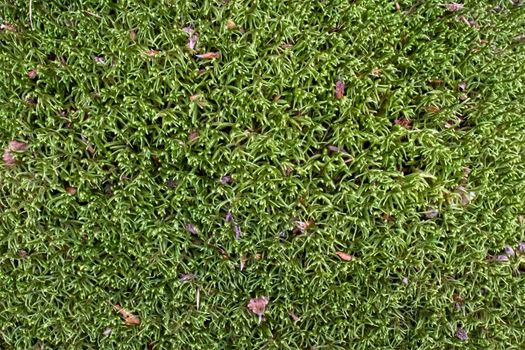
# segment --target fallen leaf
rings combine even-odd
[[[382,70],[380,68],[374,67],[376,68],[373,68],[370,74],[371,75],[374,77],[378,77],[377,78],[381,77],[382,73]]]
[[[108,336],[112,333],[113,330],[110,328],[108,328],[103,331],[103,335]]]
[[[458,85],[459,92],[460,91],[465,91],[467,87],[467,85],[465,81],[461,81]]]
[[[337,251],[336,254],[338,257],[344,261],[351,261],[353,260],[353,256],[349,254],[339,251]]]
[[[435,87],[443,84],[444,82],[444,80],[440,79],[433,79],[429,81],[429,84]]]
[[[232,183],[233,181],[233,180],[232,176],[228,175],[226,175],[221,177],[220,182],[223,185],[228,185]]]
[[[452,12],[458,11],[463,9],[464,8],[464,4],[458,3],[450,3],[446,5],[448,10]]]
[[[37,70],[36,69],[32,69],[28,71],[27,75],[29,79],[33,80],[37,78],[38,74]]]
[[[255,255],[255,259],[258,261],[262,260],[263,257],[261,253],[256,253]]]
[[[400,11],[401,7],[399,3],[397,1],[395,4],[395,9],[396,11]]]
[[[436,113],[440,112],[441,109],[439,107],[432,105],[430,105],[426,107],[426,110],[431,113]]]
[[[187,273],[185,274],[181,274],[179,277],[179,281],[183,282],[187,282],[192,281],[197,279],[197,276],[191,273]]]
[[[189,140],[192,141],[193,141],[199,138],[199,132],[196,130],[191,130],[188,135]]]
[[[187,232],[188,232],[194,235],[198,235],[198,231],[196,227],[193,224],[189,223],[184,226]]]
[[[129,35],[131,40],[134,41],[137,39],[137,35],[136,31],[132,31],[134,30],[130,31]]]
[[[511,246],[506,246],[505,249],[505,255],[509,257],[512,257],[516,255],[515,251],[514,250]]]
[[[75,187],[71,187],[69,186],[67,187],[66,188],[66,192],[72,195],[75,194],[76,194],[77,190]]]
[[[412,128],[412,124],[411,120],[410,120],[406,118],[402,117],[394,120],[394,124],[399,125],[407,129],[411,129]]]
[[[28,149],[28,145],[27,143],[15,140],[11,140],[8,145],[8,149],[11,151],[20,152],[26,151]]]
[[[193,52],[199,39],[199,35],[192,27],[188,26],[188,27],[183,28],[183,31],[189,35],[188,42],[186,46],[191,52]]]
[[[515,43],[525,43],[525,34],[520,34],[522,35],[515,36],[512,41]]]
[[[248,307],[250,311],[259,316],[259,322],[261,322],[266,309],[267,304],[268,306],[269,301],[268,297],[260,297],[256,298],[251,298],[248,304]]]
[[[305,221],[297,221],[295,222],[296,226],[293,231],[294,234],[304,233],[309,229],[315,225],[313,224],[315,224],[313,220],[309,220]]]
[[[293,310],[290,310],[288,314],[289,314],[289,315],[292,319],[294,322],[298,322],[300,319],[294,312]]]
[[[195,56],[201,59],[216,59],[221,57],[221,53],[219,52],[206,52],[208,53],[200,54],[199,54]]]
[[[279,46],[284,49],[289,49],[293,47],[293,45],[289,43],[283,43]]]
[[[243,270],[247,261],[247,257],[245,256],[241,256],[240,261],[240,271],[244,271]]]
[[[5,23],[0,24],[0,31],[6,30],[10,32],[16,32],[16,27],[12,24],[7,22],[3,22]]]
[[[160,52],[160,51],[152,49],[145,51],[145,54],[150,57],[156,57]]]
[[[226,22],[226,28],[230,30],[234,29],[238,26],[236,24],[232,19],[228,19]]]
[[[425,213],[425,217],[428,219],[432,219],[436,218],[439,214],[439,211],[437,209],[433,208],[428,208],[428,209]]]
[[[133,314],[127,311],[118,304],[111,304],[115,310],[119,313],[124,320],[124,322],[128,325],[139,325],[141,322],[140,318]]]
[[[460,327],[458,327],[456,331],[456,337],[461,340],[464,341],[468,340],[469,339],[467,331],[463,329]]]
[[[402,280],[403,285],[407,286],[409,283],[409,281],[407,277],[403,277]]]
[[[7,167],[8,166],[12,166],[16,164],[16,158],[6,149],[3,154],[3,160]]]
[[[344,83],[340,78],[336,83],[335,93],[336,99],[341,99],[344,97],[345,93],[345,85]]]
[[[29,253],[25,250],[21,249],[23,250],[19,250],[18,253],[19,257],[24,258],[28,257]]]

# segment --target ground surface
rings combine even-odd
[[[524,6],[508,1],[468,1],[463,8],[436,1],[400,1],[398,5],[387,1],[118,1],[31,1],[24,1],[4,0],[0,6],[0,133],[3,156],[0,177],[0,349],[514,349],[525,347],[525,283],[518,243],[525,238],[525,80]]]

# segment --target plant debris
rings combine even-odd
[[[140,325],[141,321],[140,318],[133,314],[127,311],[118,304],[111,304],[116,311],[120,314],[124,321],[126,325]]]
[[[346,261],[351,261],[355,258],[353,256],[344,252],[338,251],[337,250],[336,254],[341,260]]]
[[[256,298],[251,298],[248,304],[248,307],[250,311],[259,316],[259,323],[262,321],[266,308],[269,302],[269,298],[267,297],[260,297]]]

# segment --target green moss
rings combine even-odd
[[[31,29],[28,1],[5,0],[0,6],[0,147],[7,149],[11,139],[29,143],[28,151],[12,152],[18,163],[0,169],[0,348],[27,349],[42,345],[50,349],[404,349],[468,348],[477,349],[518,349],[524,345],[525,284],[518,256],[501,263],[492,258],[525,238],[525,99],[525,45],[515,38],[524,32],[525,8],[508,1],[468,1],[462,11],[451,12],[439,1],[404,1],[397,12],[392,1],[131,1],[33,1]],[[196,53],[221,52],[220,59],[200,60],[185,47],[189,36],[182,29],[190,24],[199,34]],[[246,308],[250,299],[264,295],[270,298],[263,323]],[[141,318],[141,326],[126,326],[108,302],[121,305]],[[346,84],[345,97],[336,100],[335,85],[339,78]],[[354,255],[352,262],[340,261],[337,250]],[[463,342],[455,335],[458,327],[467,331],[469,339]],[[189,282],[180,279],[185,273],[198,276]],[[220,184],[222,176],[232,176],[231,183]],[[37,73],[35,80],[27,75],[33,68]],[[240,229],[240,239],[235,239],[235,225]],[[230,18],[237,28],[226,28]],[[229,211],[235,222],[224,220]],[[310,220],[304,233],[298,228]],[[288,312],[300,317],[295,323]]]

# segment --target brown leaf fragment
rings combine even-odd
[[[336,81],[335,93],[336,99],[342,99],[345,95],[345,86],[344,82],[340,79]]]
[[[160,55],[160,51],[152,49],[150,49],[146,51],[145,54],[150,57],[156,57],[159,53]]]
[[[76,194],[77,190],[75,187],[74,187],[69,186],[65,188],[66,192],[72,195]]]
[[[351,261],[353,260],[353,256],[344,252],[338,251],[337,250],[336,254],[341,260],[346,261]]]
[[[230,30],[234,29],[238,26],[236,24],[232,19],[228,19],[226,22],[226,28]]]
[[[407,129],[411,129],[412,127],[412,121],[406,118],[402,117],[394,120],[394,124],[401,126]]]
[[[118,304],[111,304],[113,307],[120,315],[123,319],[126,325],[139,325],[141,322],[140,318],[124,309]]]
[[[202,59],[216,59],[221,57],[221,53],[219,52],[206,52],[208,53],[201,54],[197,54],[196,57]]]

